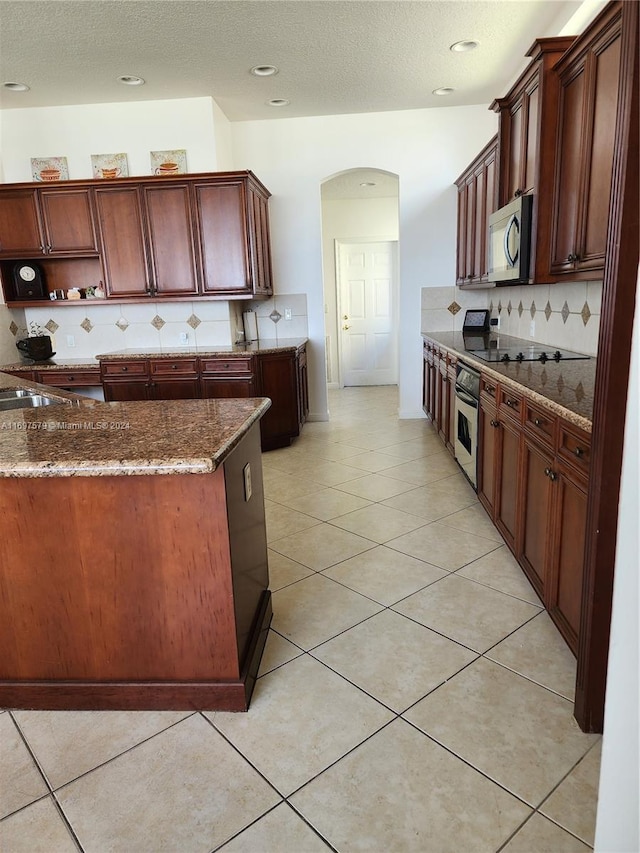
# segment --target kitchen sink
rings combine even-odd
[[[0,390],[0,413],[6,411],[24,408],[32,408],[57,404],[65,404],[67,401],[54,398],[43,394],[22,389]]]

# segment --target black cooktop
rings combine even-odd
[[[555,349],[538,344],[520,347],[516,347],[471,349],[467,345],[466,350],[471,353],[477,358],[489,362],[500,362],[504,363],[530,361],[539,361],[543,363],[551,361],[579,360],[590,359],[588,355],[566,350]]]

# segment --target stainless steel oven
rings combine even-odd
[[[454,448],[456,460],[475,489],[477,485],[478,414],[480,374],[463,363],[459,363],[455,388],[455,437]]]

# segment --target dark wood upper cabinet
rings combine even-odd
[[[458,223],[456,283],[462,287],[484,283],[488,280],[488,217],[496,209],[497,191],[496,175],[497,171],[497,135],[489,143],[455,182],[458,189]]]
[[[550,272],[555,276],[570,275],[573,279],[590,278],[604,269],[613,166],[621,49],[621,3],[613,3],[607,7],[557,65],[555,71],[560,83],[557,149],[555,161]]]
[[[526,55],[531,58],[530,64],[505,97],[497,99],[490,106],[499,115],[498,150],[498,207],[502,207],[521,195],[533,194],[530,283],[549,282],[549,249],[551,226],[548,212],[551,208],[554,177],[554,153],[556,144],[559,84],[553,68],[574,42],[574,36],[537,39]]]
[[[19,189],[0,189],[0,257],[11,258],[32,258],[53,256],[68,257],[95,256],[98,252],[92,199],[89,188],[75,188],[71,190],[62,187],[37,189],[23,187]]]
[[[64,182],[47,187],[31,184],[0,185],[0,263],[8,302],[17,302],[11,287],[11,259],[38,258],[42,264],[49,290],[97,284],[103,277],[108,298],[265,298],[273,293],[270,248],[268,201],[270,193],[250,171],[156,177]]]
[[[142,190],[148,233],[148,244],[152,271],[151,296],[174,296],[195,295],[199,293],[198,277],[196,265],[194,235],[189,196],[189,183],[144,184]]]
[[[134,186],[107,186],[96,188],[95,194],[101,254],[107,294],[112,297],[125,297],[148,296],[151,291],[150,287],[151,279],[146,250],[145,234],[140,189]]]
[[[268,296],[272,294],[272,285],[268,209],[269,192],[251,175],[245,174],[209,181],[195,181],[192,186],[195,202],[197,236],[202,278],[203,293],[230,297],[253,296]]]
[[[98,248],[91,191],[87,188],[80,188],[69,191],[56,188],[49,188],[38,191],[43,219],[46,254],[60,256],[97,255]]]

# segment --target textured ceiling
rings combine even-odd
[[[131,0],[0,0],[0,81],[26,82],[32,89],[24,94],[0,90],[1,109],[209,96],[213,97],[231,121],[367,112],[488,103],[511,83],[526,63],[524,55],[535,37],[557,34],[581,3],[567,0],[448,0],[441,2],[402,0],[324,0],[253,0],[158,0],[154,2]],[[481,45],[470,54],[451,53],[449,45],[463,39],[477,39]],[[258,79],[248,73],[252,65],[278,65],[278,75]],[[136,88],[120,85],[115,77],[125,74],[142,76],[147,84]],[[291,105],[277,109],[264,104],[270,98],[288,98]],[[432,95],[432,89],[445,86],[457,89],[447,99]]]

